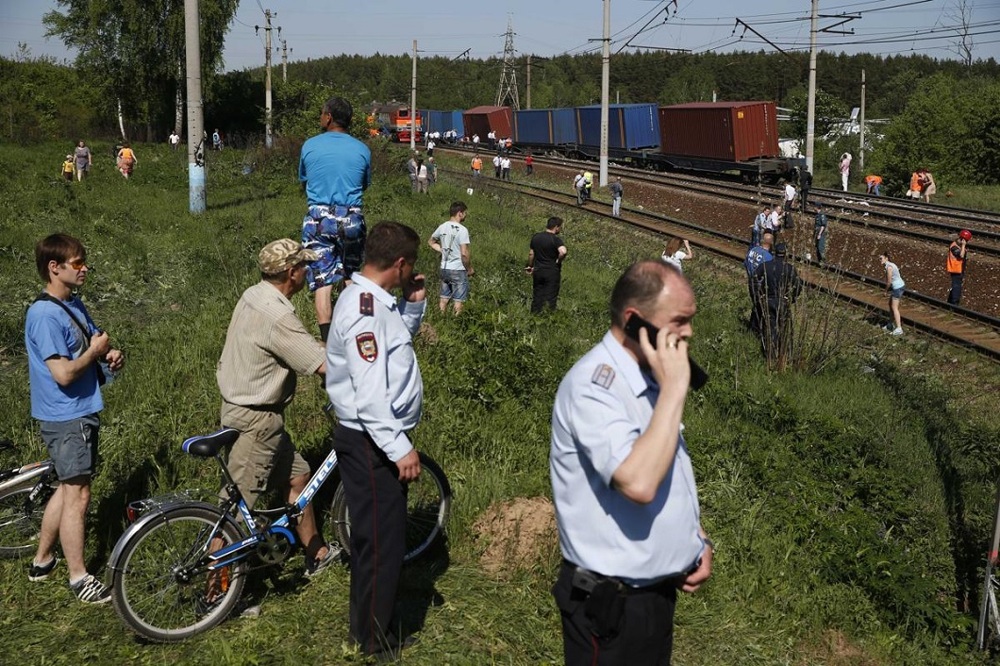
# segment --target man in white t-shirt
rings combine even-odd
[[[439,304],[441,312],[446,312],[449,300],[454,302],[454,311],[456,315],[460,313],[469,294],[469,278],[475,273],[471,265],[469,248],[470,240],[468,230],[463,223],[467,215],[467,205],[461,201],[455,201],[449,209],[450,219],[441,224],[433,233],[428,242],[430,247],[441,254],[440,272],[441,276],[441,286]]]
[[[173,150],[177,150],[180,142],[180,136],[174,130],[169,136],[168,142]]]

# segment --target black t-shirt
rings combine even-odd
[[[559,257],[558,248],[563,247],[564,243],[558,235],[546,231],[537,233],[532,237],[530,244],[530,248],[534,253],[534,270],[557,269],[561,269],[561,262],[558,261]]]

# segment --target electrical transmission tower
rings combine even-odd
[[[512,21],[509,17],[506,35],[503,66],[497,95],[496,106],[509,106],[514,110],[520,110],[516,72],[515,53],[513,37]]]

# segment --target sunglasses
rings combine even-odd
[[[80,270],[87,266],[86,261],[82,259],[76,259],[78,260],[67,261],[66,264],[75,270]]]

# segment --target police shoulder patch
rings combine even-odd
[[[608,364],[600,364],[595,370],[591,379],[592,383],[596,384],[606,389],[610,388],[615,376],[614,370]]]
[[[360,294],[359,301],[359,311],[361,315],[370,316],[374,316],[374,301],[373,294],[369,292],[364,292]]]
[[[377,359],[378,353],[377,342],[373,332],[364,332],[356,335],[356,342],[359,355],[367,362],[372,363]]]

